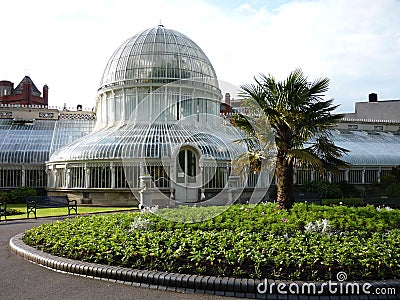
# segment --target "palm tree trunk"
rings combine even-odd
[[[276,172],[278,183],[277,199],[278,205],[278,209],[284,209],[288,210],[292,207],[294,202],[293,193],[293,175],[294,169],[292,163],[288,161],[286,153],[279,151],[278,152],[276,164]]]

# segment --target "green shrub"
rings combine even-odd
[[[366,193],[370,194],[393,195],[400,195],[400,166],[399,166],[392,168],[391,172],[388,174],[381,177],[380,183],[374,183],[366,188]]]
[[[356,189],[354,185],[350,184],[346,181],[341,181],[341,182],[334,184],[340,189],[341,193],[341,197],[348,198],[357,198],[361,196],[361,195],[360,191]]]
[[[36,190],[30,187],[18,187],[10,192],[10,198],[12,203],[25,203],[25,197],[28,196],[36,196]]]
[[[10,197],[8,193],[3,191],[0,191],[0,202],[9,202],[10,199],[8,198]]]
[[[400,278],[400,210],[384,210],[378,211],[372,206],[358,207],[306,205],[301,203],[296,203],[291,211],[277,210],[276,204],[268,203],[256,205],[233,205],[213,218],[197,223],[185,223],[169,221],[159,215],[166,217],[173,215],[183,221],[188,221],[221,212],[221,207],[182,207],[175,209],[163,209],[158,211],[157,215],[132,213],[84,217],[78,217],[54,223],[43,224],[26,232],[23,237],[24,242],[38,249],[60,256],[97,263],[114,265],[132,268],[203,275],[302,280],[335,280],[337,272],[342,271],[347,273],[349,280],[362,280]],[[312,224],[320,224],[325,218],[329,225],[326,230],[310,230]]]
[[[342,197],[342,193],[339,187],[335,184],[324,181],[308,181],[310,182],[305,182],[301,188],[303,192],[313,192],[320,193],[324,199],[338,198]]]
[[[305,183],[299,187],[302,191],[307,192],[316,192],[321,193],[323,199],[347,198],[357,198],[361,196],[361,193],[352,185],[345,181],[337,183],[332,183],[325,181],[310,181]]]

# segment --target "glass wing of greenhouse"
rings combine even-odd
[[[400,165],[400,135],[392,132],[352,130],[332,130],[332,139],[336,146],[340,146],[350,151],[341,158],[350,164],[349,168],[340,170],[338,173],[332,173],[326,172],[322,173],[309,169],[298,169],[296,175],[296,183],[301,184],[308,181],[317,180],[331,181],[336,183],[346,181],[352,184],[370,184],[376,182],[380,182],[380,178],[390,172],[393,167]]]
[[[388,167],[395,166],[400,164],[400,135],[387,132],[348,131],[342,131],[334,130],[333,135],[335,144],[351,151],[343,159],[353,166],[390,166]]]
[[[28,186],[38,188],[44,188],[47,184],[47,176],[45,172],[45,162],[48,161],[51,154],[58,149],[88,134],[93,128],[95,120],[25,120],[0,119],[0,188],[7,189],[22,186]]]

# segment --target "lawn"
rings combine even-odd
[[[400,278],[400,210],[383,208],[377,209],[372,206],[360,207],[306,205],[298,202],[290,212],[275,209],[278,205],[271,203],[255,205],[233,205],[221,211],[221,207],[184,207],[173,209],[162,209],[154,213],[134,213],[85,216],[39,226],[26,232],[23,238],[24,242],[38,249],[60,256],[97,263],[140,269],[203,275],[222,276],[231,276],[239,278],[260,278],[302,280],[335,280],[337,272],[346,272],[349,280],[371,280]],[[191,220],[204,220],[194,224]]]
[[[90,214],[107,212],[118,211],[134,210],[136,208],[130,207],[110,207],[88,206],[78,206],[78,215]],[[58,208],[45,208],[37,209],[37,217],[64,216],[68,214],[68,208],[64,207]],[[26,208],[26,204],[7,204],[7,211],[11,210],[14,212],[18,212],[18,214],[8,215],[7,220],[23,219],[27,218]],[[30,213],[30,218],[34,218],[34,213]],[[2,222],[4,219],[2,216]]]

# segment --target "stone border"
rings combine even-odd
[[[235,297],[240,298],[265,299],[314,299],[318,300],[341,299],[399,299],[400,287],[400,280],[391,280],[370,282],[372,287],[389,288],[396,288],[397,295],[344,295],[337,294],[333,295],[326,293],[319,295],[298,295],[290,294],[286,295],[276,294],[263,294],[257,293],[257,286],[262,280],[245,279],[226,277],[205,276],[133,269],[121,267],[103,265],[74,260],[55,256],[26,245],[22,240],[23,232],[11,238],[9,242],[9,246],[13,252],[32,262],[56,271],[91,278],[107,280],[142,287],[181,292],[206,294]],[[306,282],[294,281],[282,281],[267,279],[268,285],[274,284],[276,287],[280,282],[289,285],[291,283],[303,284]],[[315,283],[318,290],[322,283]]]

